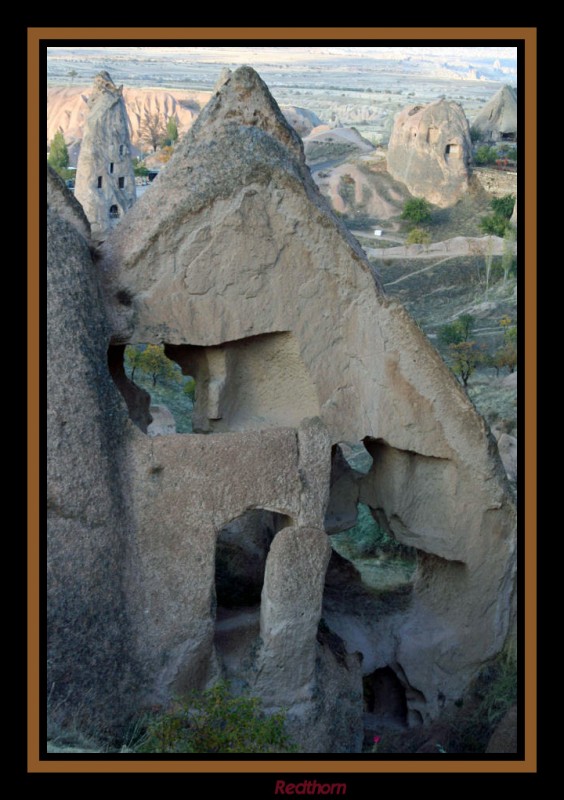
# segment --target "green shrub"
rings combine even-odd
[[[173,710],[154,714],[147,722],[145,734],[137,750],[146,753],[260,753],[297,752],[296,748],[285,731],[285,715],[281,711],[268,716],[263,713],[260,699],[248,696],[232,697],[228,682],[222,681],[201,693],[191,693]]]
[[[431,243],[431,237],[429,233],[425,230],[418,227],[414,227],[409,233],[405,242],[409,245],[414,244],[421,244],[423,245]]]
[[[421,223],[430,221],[432,209],[430,203],[424,198],[410,198],[405,203],[402,211],[401,218],[412,222],[418,225]]]
[[[464,314],[452,323],[447,323],[440,328],[438,334],[439,341],[444,345],[448,346],[469,340],[474,326],[474,317],[469,314]]]
[[[503,218],[509,220],[512,215],[515,203],[515,195],[511,194],[508,194],[499,198],[492,198],[490,205],[495,215]]]
[[[470,128],[470,137],[471,141],[473,144],[481,140],[482,136],[481,132],[477,127],[473,126],[471,127]]]
[[[480,221],[479,224],[480,229],[487,235],[492,235],[502,237],[504,237],[510,224],[506,218],[495,214],[483,217]]]
[[[353,560],[376,556],[383,553],[408,556],[413,556],[413,549],[402,544],[391,534],[384,530],[375,520],[368,506],[359,502],[357,522],[354,527],[341,533],[332,535],[331,540],[336,550],[345,557]]]
[[[497,159],[497,150],[493,147],[487,145],[483,145],[477,149],[475,155],[474,159],[476,164],[480,166],[485,165],[490,165],[495,163]]]

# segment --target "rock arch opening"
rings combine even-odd
[[[138,407],[146,405],[145,391],[154,405],[163,405],[171,411],[176,423],[176,433],[216,433],[260,430],[285,427],[298,427],[304,418],[317,417],[320,411],[316,389],[300,355],[297,342],[290,332],[282,332],[255,336],[207,347],[187,344],[137,344],[115,346],[109,359],[112,376],[125,399],[133,421],[146,433],[151,420]],[[133,300],[123,289],[115,297],[121,305],[131,306]]]
[[[325,518],[325,530],[329,534],[333,551],[340,557],[333,560],[337,563],[344,559],[350,562],[359,573],[364,584],[374,590],[394,589],[406,585],[411,585],[416,565],[417,558],[415,549],[401,544],[394,535],[381,509],[370,506],[365,489],[365,480],[370,480],[374,471],[374,460],[365,442],[355,443],[342,442],[332,447],[331,487],[330,496]]]
[[[152,344],[111,345],[108,352],[108,366],[114,382],[125,400],[130,418],[144,432],[151,436],[192,432],[192,415],[194,406],[196,387],[195,380],[189,375],[184,375],[178,364],[167,356],[165,346]]]
[[[249,658],[254,643],[259,635],[261,596],[264,583],[266,563],[273,539],[280,530],[291,525],[293,520],[283,514],[262,509],[250,509],[221,528],[216,539],[215,568],[215,648],[223,674],[235,679],[241,676],[245,661]]]

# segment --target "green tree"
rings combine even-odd
[[[126,363],[131,370],[131,378],[133,381],[135,372],[137,370],[150,376],[155,387],[158,380],[171,381],[181,381],[181,372],[178,366],[165,356],[163,345],[157,345],[149,344],[143,349],[139,349],[135,347],[128,346],[125,353]]]
[[[499,198],[492,198],[490,205],[495,215],[508,220],[511,218],[515,203],[515,195],[511,194],[508,194]]]
[[[512,374],[517,366],[517,327],[508,315],[505,315],[500,319],[499,324],[503,331],[503,345],[496,353],[496,360],[500,367],[506,367]]]
[[[50,144],[48,160],[49,165],[53,167],[58,174],[65,179],[68,175],[69,155],[67,146],[65,142],[62,130],[58,130]]]
[[[461,343],[466,342],[470,339],[474,326],[475,321],[473,316],[469,314],[463,314],[454,322],[445,324],[439,329],[438,338],[441,343],[448,346]]]
[[[454,343],[449,346],[449,352],[452,370],[461,380],[464,387],[467,387],[469,377],[473,374],[477,367],[484,360],[484,354],[475,341],[462,341],[458,343]]]
[[[166,138],[166,128],[162,116],[158,111],[152,114],[146,109],[143,121],[142,121],[138,130],[138,136],[141,143],[152,147],[154,153],[163,144]]]
[[[354,208],[355,203],[356,191],[355,187],[356,185],[354,178],[350,174],[345,174],[340,176],[338,188],[338,192],[344,203]]]
[[[263,712],[261,700],[247,696],[232,697],[229,683],[222,681],[200,694],[192,693],[178,703],[176,710],[157,714],[148,721],[146,733],[139,750],[146,753],[261,753],[296,752],[296,748],[285,731],[285,716],[281,711],[268,716]]]
[[[132,159],[132,163],[134,171],[135,177],[146,177],[149,173],[149,171],[142,160],[138,157]]]
[[[470,138],[472,143],[474,144],[481,140],[482,136],[482,134],[480,130],[476,127],[471,125],[470,130]]]
[[[424,198],[410,198],[405,203],[402,211],[401,218],[414,223],[418,225],[422,223],[431,221],[432,213],[432,209],[430,203]]]
[[[178,121],[175,115],[168,118],[166,129],[166,144],[170,146],[174,146],[178,139]]]
[[[405,242],[409,245],[414,244],[428,244],[432,241],[429,232],[419,227],[413,227],[410,231]]]
[[[135,379],[135,373],[138,368],[142,371],[141,365],[143,350],[129,345],[125,350],[125,362],[130,371],[130,378],[133,382]]]
[[[497,150],[493,147],[487,145],[483,145],[477,149],[475,155],[474,159],[476,164],[480,166],[486,165],[490,165],[495,163],[497,159]]]
[[[71,79],[71,85],[73,84],[74,80],[78,75],[78,73],[76,70],[72,69],[70,71],[69,69],[68,75]]]

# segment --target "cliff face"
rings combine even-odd
[[[472,159],[472,150],[468,122],[460,105],[452,101],[440,100],[425,106],[414,106],[406,108],[396,116],[388,147],[388,170],[393,177],[404,183],[413,195],[426,198],[430,202],[442,207],[447,207],[457,202],[468,187],[469,169]]]
[[[107,368],[107,351],[110,334],[95,267],[90,256],[87,223],[80,208],[56,174],[48,171],[47,265],[47,611],[47,679],[51,722],[103,729],[123,723],[137,701],[137,687],[142,681],[133,657],[135,632],[129,621],[127,593],[125,585],[127,570],[132,564],[122,458],[124,438],[131,424]]]
[[[103,240],[132,206],[136,199],[135,178],[131,158],[131,147],[125,110],[121,90],[115,86],[107,73],[100,73],[95,80],[94,90],[88,101],[89,111],[85,125],[84,135],[77,166],[75,193],[76,199],[81,203],[91,226],[92,238],[97,241]]]
[[[483,421],[426,338],[400,306],[387,300],[359,245],[329,210],[305,166],[302,144],[254,70],[244,67],[226,76],[160,176],[98,250],[98,269],[111,336],[110,369],[121,387],[123,348],[128,343],[165,343],[167,353],[196,379],[195,434],[151,437],[109,410],[105,399],[98,407],[102,420],[108,412],[123,433],[123,460],[135,550],[126,554],[125,606],[135,641],[132,652],[143,667],[145,701],[159,701],[230,672],[273,707],[287,707],[291,727],[305,752],[355,752],[361,747],[363,663],[353,643],[319,635],[324,586],[331,546],[323,525],[330,498],[332,452],[335,444],[364,442],[374,464],[355,492],[398,540],[418,549],[418,567],[411,597],[401,612],[378,620],[371,648],[371,667],[393,670],[413,723],[438,716],[442,703],[456,701],[483,664],[502,648],[514,620],[515,511],[499,457]],[[221,618],[215,590],[216,546],[227,527],[253,509],[278,514],[282,520],[264,557],[264,582],[256,617]],[[224,645],[229,624],[236,633],[237,655]],[[91,359],[103,371],[105,363],[101,349]],[[332,497],[331,513],[341,518],[338,497]]]

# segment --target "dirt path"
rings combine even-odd
[[[363,248],[369,257],[383,259],[429,259],[443,256],[443,260],[454,257],[467,256],[502,256],[504,251],[504,241],[501,237],[491,236],[483,237],[456,237],[427,245],[414,244],[388,248],[373,248],[367,247]],[[391,238],[383,234],[381,239]],[[513,250],[516,252],[516,243]]]
[[[385,288],[386,287],[394,285],[404,281],[416,275],[433,269],[443,263],[455,257],[454,255],[450,255],[428,266],[410,273],[406,274],[395,280],[388,283],[384,283]]]
[[[392,233],[387,232],[378,237],[372,235],[366,231],[351,230],[350,232],[357,238],[370,239],[381,241],[381,240],[394,242],[400,245],[405,245],[405,237],[398,235],[392,235]],[[398,227],[396,223],[392,223],[393,226],[392,231]],[[390,251],[386,247],[381,250]],[[378,253],[381,248],[375,248]]]

